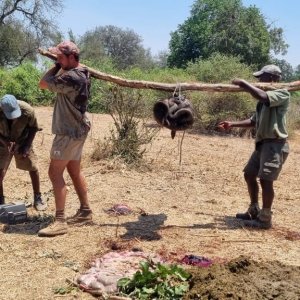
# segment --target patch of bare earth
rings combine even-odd
[[[89,262],[95,257],[117,248],[129,250],[136,247],[148,252],[156,252],[175,259],[187,254],[201,255],[216,261],[214,268],[225,268],[219,272],[223,277],[218,276],[212,269],[204,269],[222,283],[222,278],[227,278],[228,295],[233,299],[250,299],[247,293],[251,285],[262,286],[262,280],[268,280],[282,285],[286,282],[287,292],[299,287],[300,246],[299,230],[300,194],[299,175],[300,167],[300,138],[298,133],[290,140],[291,152],[281,174],[280,178],[275,184],[276,197],[273,211],[274,227],[270,230],[260,231],[243,228],[234,217],[236,213],[244,211],[248,204],[248,196],[242,170],[254,147],[254,140],[229,137],[219,137],[185,134],[182,149],[182,164],[179,166],[181,133],[172,141],[169,130],[162,129],[145,156],[148,167],[138,170],[129,169],[120,163],[104,161],[92,162],[89,157],[97,141],[108,135],[113,122],[108,115],[89,114],[93,127],[86,144],[83,159],[83,171],[89,185],[89,197],[94,213],[94,226],[70,227],[68,235],[51,238],[42,238],[37,236],[37,231],[49,222],[49,215],[54,214],[54,200],[47,172],[49,161],[49,152],[52,140],[51,129],[52,108],[38,107],[36,112],[43,131],[37,134],[34,147],[39,157],[40,172],[43,197],[48,199],[49,208],[46,213],[40,215],[32,209],[27,210],[33,222],[11,226],[1,225],[0,242],[0,299],[54,299],[59,296],[53,292],[57,288],[67,288],[66,280],[71,280],[89,267]],[[5,193],[8,201],[31,199],[32,195],[29,174],[16,169],[13,161],[4,182]],[[197,268],[194,283],[194,288],[189,295],[190,299],[224,299],[220,291],[221,285],[215,284]],[[78,207],[78,199],[67,173],[65,177],[69,188],[67,198],[66,212],[68,216],[74,214]],[[299,299],[299,288],[298,293],[272,295],[267,289],[262,290],[258,288],[252,299]],[[116,217],[108,215],[105,210],[118,203],[128,204],[134,211],[133,215]],[[228,273],[224,263],[237,258],[241,255],[253,263],[247,267],[238,267],[235,273]],[[76,290],[71,290],[68,294],[63,295],[63,299],[93,299],[92,295]],[[197,290],[197,281],[204,283],[207,278],[207,290],[214,298],[197,298],[198,294],[204,296],[201,290]],[[240,294],[235,294],[237,286],[240,290]]]

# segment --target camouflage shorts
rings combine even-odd
[[[287,142],[266,142],[257,146],[256,150],[252,154],[248,162],[243,171],[247,174],[250,174],[256,176],[261,179],[273,181],[277,179],[281,171],[282,167],[288,156],[289,152],[289,146]]]

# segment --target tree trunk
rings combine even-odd
[[[86,66],[89,71],[92,77],[102,80],[112,82],[124,87],[139,89],[150,89],[166,91],[172,91],[178,90],[183,91],[190,90],[195,91],[218,92],[243,92],[244,90],[238,86],[230,84],[213,84],[190,82],[192,83],[179,83],[175,84],[167,83],[163,83],[147,81],[129,80],[119,77],[104,73]],[[260,83],[256,82],[251,84],[257,87],[264,90],[286,89],[292,91],[300,90],[300,81],[296,81],[289,83]],[[56,61],[56,55],[53,54],[46,50],[38,49],[40,54],[49,58]]]

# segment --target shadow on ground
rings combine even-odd
[[[160,240],[162,237],[158,232],[161,228],[167,219],[167,215],[162,213],[163,214],[158,214],[140,215],[137,221],[127,222],[119,224],[101,224],[100,226],[124,227],[128,231],[125,233],[119,237],[127,240],[136,238],[140,240],[148,240],[146,241]]]

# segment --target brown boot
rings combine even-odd
[[[244,221],[244,225],[247,227],[250,227],[258,229],[270,229],[272,226],[272,212],[268,209],[262,209],[255,220],[249,220]]]
[[[68,231],[68,227],[66,222],[65,219],[56,219],[54,223],[45,228],[40,230],[38,233],[39,236],[44,237],[54,237],[54,236],[66,234]]]
[[[92,210],[90,209],[78,209],[77,213],[74,216],[67,218],[67,223],[70,224],[78,224],[82,225],[87,224],[91,224],[92,222]]]
[[[47,209],[47,202],[43,200],[40,193],[39,194],[35,194],[34,196],[34,200],[33,204],[34,208],[38,211],[43,211]]]
[[[259,205],[255,203],[256,204],[250,204],[249,208],[248,209],[245,213],[237,213],[236,216],[237,219],[248,220],[255,220],[257,218],[260,211]]]

